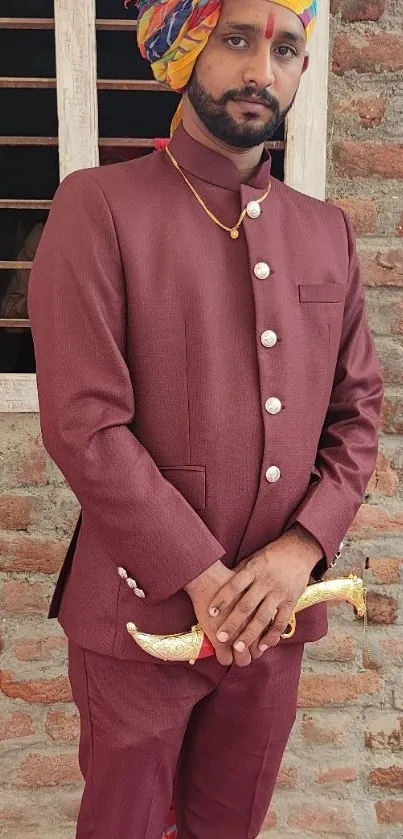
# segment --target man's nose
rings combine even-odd
[[[244,71],[244,81],[245,85],[253,85],[261,89],[268,87],[273,85],[275,79],[274,75],[271,51],[267,45],[263,45],[254,55],[249,58],[247,66]]]

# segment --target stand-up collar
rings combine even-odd
[[[241,185],[241,176],[236,164],[224,156],[198,142],[188,134],[180,122],[169,144],[170,150],[181,167],[189,173],[207,182],[229,190],[239,191]],[[265,150],[262,155],[261,161],[256,171],[249,181],[247,185],[260,189],[265,189],[269,183],[271,167],[271,157],[269,152]]]

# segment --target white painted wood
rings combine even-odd
[[[36,379],[36,374],[10,374],[0,373],[0,413],[38,413],[39,409]]]
[[[287,118],[285,164],[285,183],[303,193],[324,200],[326,191],[327,112],[329,45],[329,0],[320,0],[318,4],[318,15],[308,50],[310,57],[310,64],[302,79],[295,102]]]
[[[95,21],[96,17],[95,0],[81,0],[77,2],[70,0],[54,0],[58,118],[59,122],[59,155],[60,181],[74,170],[99,166],[98,135],[97,66],[96,31]]]

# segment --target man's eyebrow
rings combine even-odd
[[[251,24],[234,21],[223,22],[222,27],[228,29],[235,30],[246,34],[250,33],[259,35],[263,34],[262,28],[256,24]],[[286,40],[291,41],[295,44],[301,46],[305,46],[306,42],[304,36],[295,32],[287,30],[281,30],[275,34],[276,40]]]
[[[276,40],[281,40],[292,41],[295,45],[306,46],[306,40],[304,36],[298,33],[291,31],[285,30],[281,30],[275,34]]]
[[[247,33],[260,34],[263,32],[260,26],[256,24],[251,24],[233,21],[224,21],[222,26],[228,29],[236,30]]]

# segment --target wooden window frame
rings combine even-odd
[[[58,139],[59,151],[60,182],[72,171],[99,165],[98,110],[97,91],[101,84],[97,82],[96,29],[116,30],[130,27],[134,29],[136,25],[119,21],[96,21],[95,0],[83,0],[72,5],[70,0],[54,0],[55,22],[37,21],[37,28],[55,28],[57,106],[59,127]],[[285,182],[297,190],[323,200],[325,196],[326,176],[327,103],[329,46],[329,0],[323,0],[319,5],[318,18],[309,47],[310,67],[302,79],[297,97],[286,123]],[[0,373],[0,413],[39,413],[35,374]],[[159,88],[156,82],[142,83],[141,88]],[[54,80],[43,79],[43,86],[54,86]],[[40,138],[52,145],[52,138]],[[127,83],[114,84],[110,85],[121,87]],[[36,28],[29,23],[26,28]],[[14,23],[10,18],[10,29]]]

